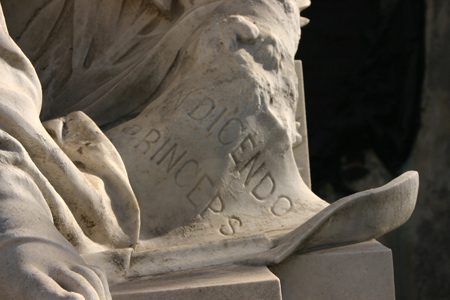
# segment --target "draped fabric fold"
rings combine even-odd
[[[43,85],[44,101],[41,119],[46,120],[63,116],[75,110],[83,111],[101,127],[122,118],[127,119],[140,111],[154,99],[156,93],[176,59],[179,50],[200,24],[204,22],[214,7],[223,0],[173,1],[160,1],[138,0],[129,1],[115,0],[80,1],[58,0],[37,0],[29,5],[35,14],[24,12],[17,16],[17,3],[26,3],[32,0],[3,0],[7,20],[20,19],[14,21],[15,29],[12,36],[34,65]],[[163,7],[173,7],[171,16]]]
[[[49,211],[56,226],[64,237],[74,245],[80,253],[115,248],[134,247],[138,239],[140,222],[138,205],[129,183],[125,168],[122,161],[112,145],[94,123],[82,113],[75,113],[47,124],[49,131],[56,138],[56,143],[43,126],[39,118],[42,102],[41,88],[38,77],[32,65],[8,34],[2,10],[0,13],[0,71],[2,75],[0,79],[0,143],[2,152],[0,154],[0,187],[3,193],[0,197],[3,207],[2,216],[9,220],[9,224],[16,224],[16,230],[20,232],[20,223],[31,216],[16,214],[15,202],[7,201],[11,196],[8,188],[13,184],[8,179],[9,172],[24,172],[23,180],[14,181],[15,189],[30,192],[33,200],[45,199],[46,206],[40,205],[43,211]],[[96,158],[97,170],[83,167],[82,160]],[[80,150],[80,144],[84,145],[83,149],[89,152],[90,158],[76,157],[73,153]],[[6,225],[0,227],[0,235],[8,232],[14,237],[14,232]],[[71,128],[83,129],[83,136],[75,135]]]

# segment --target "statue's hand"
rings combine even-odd
[[[102,270],[96,267],[87,265],[70,244],[62,245],[57,242],[37,239],[30,241],[16,241],[2,252],[0,259],[0,290],[3,291],[1,299],[12,299],[16,300],[27,299],[34,299],[51,300],[56,299],[85,300],[107,300],[112,299],[110,294],[107,280]]]

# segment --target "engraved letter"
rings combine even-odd
[[[220,196],[221,195],[217,195],[212,201],[210,205],[209,204],[209,209],[215,213],[219,213],[223,211],[224,210],[224,206],[223,201]]]
[[[244,125],[243,125],[242,121],[236,118],[233,118],[228,121],[225,124],[221,129],[218,134],[218,138],[219,142],[223,145],[228,145],[238,139],[244,129]]]
[[[210,130],[211,132],[211,130],[218,122],[223,116],[227,110],[225,107],[222,111],[215,116],[213,121],[212,122],[208,127],[207,129],[209,133]]]
[[[149,151],[151,144],[158,142],[161,136],[160,132],[159,131],[155,129],[151,129],[141,141],[134,145],[134,147],[135,149],[139,147],[140,145],[144,143],[146,144],[146,147],[145,150],[141,153],[145,154]]]
[[[175,159],[176,152],[178,145],[175,143],[163,156],[158,162],[157,160],[157,165],[160,165],[170,154],[169,162],[168,160],[167,173],[168,173],[175,167],[182,158],[186,155],[187,151],[185,151],[179,156]]]
[[[263,178],[255,187],[252,192],[252,193],[257,199],[262,201],[267,199],[268,198],[274,193],[275,189],[275,182],[270,172],[268,172]]]
[[[175,177],[175,182],[179,187],[183,187],[187,185],[190,181],[196,177],[200,171],[198,162],[194,160],[189,160],[176,172]]]
[[[243,162],[245,158],[244,156],[247,152],[248,154],[246,155],[251,155],[251,150],[253,150],[255,145],[255,141],[253,139],[250,134],[241,142],[241,143],[236,149],[231,152],[231,156],[235,164],[238,165]]]
[[[235,217],[231,217],[233,218],[230,218],[227,225],[222,225],[222,227],[220,229],[220,233],[227,236],[235,234],[238,228],[242,226],[242,222],[239,218]]]
[[[205,174],[199,181],[195,187],[193,189],[187,196],[188,200],[197,208],[202,208],[203,205],[207,205],[209,200],[213,197],[213,190],[214,184],[213,182],[207,174]]]
[[[262,152],[258,152],[239,170],[241,177],[245,176],[245,182],[245,186],[248,186],[250,182],[255,176],[255,175],[259,173],[265,169],[265,163],[262,163],[257,169],[256,166],[256,162],[259,157],[261,153]],[[248,169],[248,173],[246,175],[244,174],[246,169]]]
[[[128,135],[133,136],[140,132],[142,128],[138,125],[133,125],[132,127],[128,127],[124,128],[117,139],[119,139],[124,135]]]
[[[167,138],[166,140],[161,147],[160,146],[157,150],[150,158],[152,160],[156,157],[165,146],[170,142],[171,138]]]
[[[197,120],[202,120],[209,116],[211,112],[215,109],[215,105],[212,99],[206,97],[196,105],[191,112],[187,113],[192,119]]]
[[[274,215],[280,217],[285,215],[291,211],[292,207],[292,202],[288,197],[282,196],[283,197],[279,197],[279,198],[272,208],[271,211]]]

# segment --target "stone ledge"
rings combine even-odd
[[[281,292],[279,279],[272,274],[266,267],[252,267],[229,265],[185,272],[174,273],[169,275],[157,276],[150,276],[115,285],[111,287],[112,296],[114,300],[184,300],[190,299],[201,300],[281,300]]]
[[[280,278],[282,289],[283,300],[395,300],[395,294],[392,255],[392,251],[374,240],[369,242],[323,250],[293,256],[281,264],[271,268],[272,272]]]
[[[173,273],[166,275],[145,277],[111,286],[113,300],[184,300],[188,299],[203,300],[282,300],[395,300],[395,295],[392,258],[392,251],[374,240],[369,242],[323,250],[293,256],[281,264],[271,268],[272,273],[265,267],[255,267],[231,265],[211,267],[200,270]]]

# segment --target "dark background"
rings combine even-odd
[[[393,249],[397,300],[427,299],[431,300],[450,299],[450,51],[450,0],[312,0],[312,6],[301,14],[311,19],[311,23],[304,28],[297,58],[303,61],[313,191],[330,202],[357,191],[382,185],[409,168],[418,170],[421,177],[419,197],[415,213],[404,226],[382,238],[381,242]]]
[[[398,175],[400,169],[410,154],[420,123],[420,104],[424,67],[424,2],[415,0],[392,1],[391,5],[383,5],[383,0],[315,0],[310,8],[303,13],[313,21],[304,30],[297,58],[303,61],[305,76],[306,103],[311,157],[312,178],[316,192],[326,197],[326,185],[330,184],[334,192],[348,194],[356,190],[350,183],[371,175],[366,163],[367,151],[372,150],[371,156],[376,155],[391,175]]]

